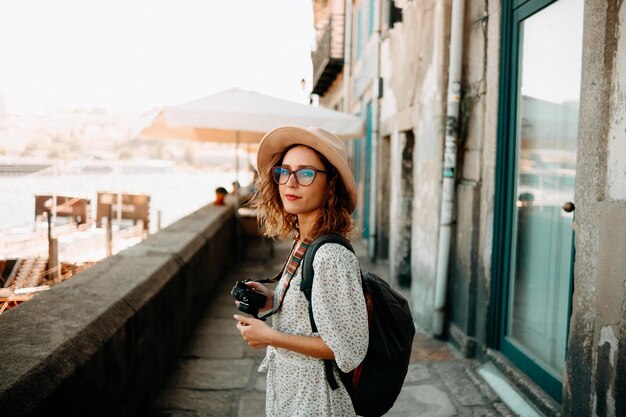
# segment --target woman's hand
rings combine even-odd
[[[323,359],[334,359],[334,353],[324,342],[321,337],[315,336],[308,336],[288,334],[276,330],[270,327],[263,321],[254,318],[238,315],[234,315],[234,319],[238,321],[237,328],[240,332],[244,340],[253,348],[261,348],[269,346],[282,348],[316,358]]]
[[[237,328],[240,332],[243,338],[248,344],[250,346],[254,348],[264,348],[271,344],[274,335],[276,331],[270,327],[263,321],[254,318],[238,315],[234,315],[234,319],[238,321]]]
[[[259,310],[260,313],[265,313],[271,311],[273,307],[274,292],[264,285],[260,283],[252,281],[247,281],[249,282],[244,283],[249,287],[260,293],[265,295],[267,297],[265,305],[261,308]],[[235,304],[238,305],[240,301],[236,301]]]

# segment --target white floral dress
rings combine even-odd
[[[340,244],[326,243],[317,250],[313,264],[314,276],[312,291],[313,311],[318,333],[312,333],[308,310],[308,302],[300,289],[303,267],[299,267],[291,282],[280,311],[273,316],[273,327],[281,332],[299,335],[319,335],[333,352],[337,366],[346,373],[356,368],[366,355],[368,344],[367,312],[361,285],[359,264],[355,255]],[[335,377],[340,386],[333,392],[326,379],[323,361],[291,351],[269,346],[266,356],[259,368],[259,372],[267,372],[266,407],[267,416],[311,417],[356,416],[351,400],[335,368]],[[277,303],[287,275],[285,273],[276,287],[274,302]]]

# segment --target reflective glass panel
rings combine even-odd
[[[516,131],[517,153],[516,197],[513,221],[511,272],[507,329],[507,337],[516,347],[560,380],[565,359],[572,259],[573,213],[567,213],[561,208],[565,202],[574,201],[574,195],[582,42],[583,0],[560,0],[521,22],[519,46],[519,88],[517,94],[517,122]]]

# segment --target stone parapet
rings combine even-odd
[[[140,414],[164,382],[202,312],[212,297],[213,288],[219,282],[235,251],[235,220],[233,207],[205,206],[135,246],[103,261],[1,316],[0,327],[0,415],[5,416],[135,416]]]

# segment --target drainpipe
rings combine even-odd
[[[344,55],[343,78],[343,111],[352,115],[351,108],[351,66],[351,62],[352,16],[352,0],[345,0],[344,11]]]
[[[452,0],[450,45],[449,50],[449,63],[447,97],[446,133],[443,166],[443,182],[442,187],[439,238],[435,287],[435,297],[433,321],[433,333],[439,336],[443,334],[446,295],[453,207],[454,201],[455,181],[457,129],[461,94],[462,46],[463,42],[464,0]]]

